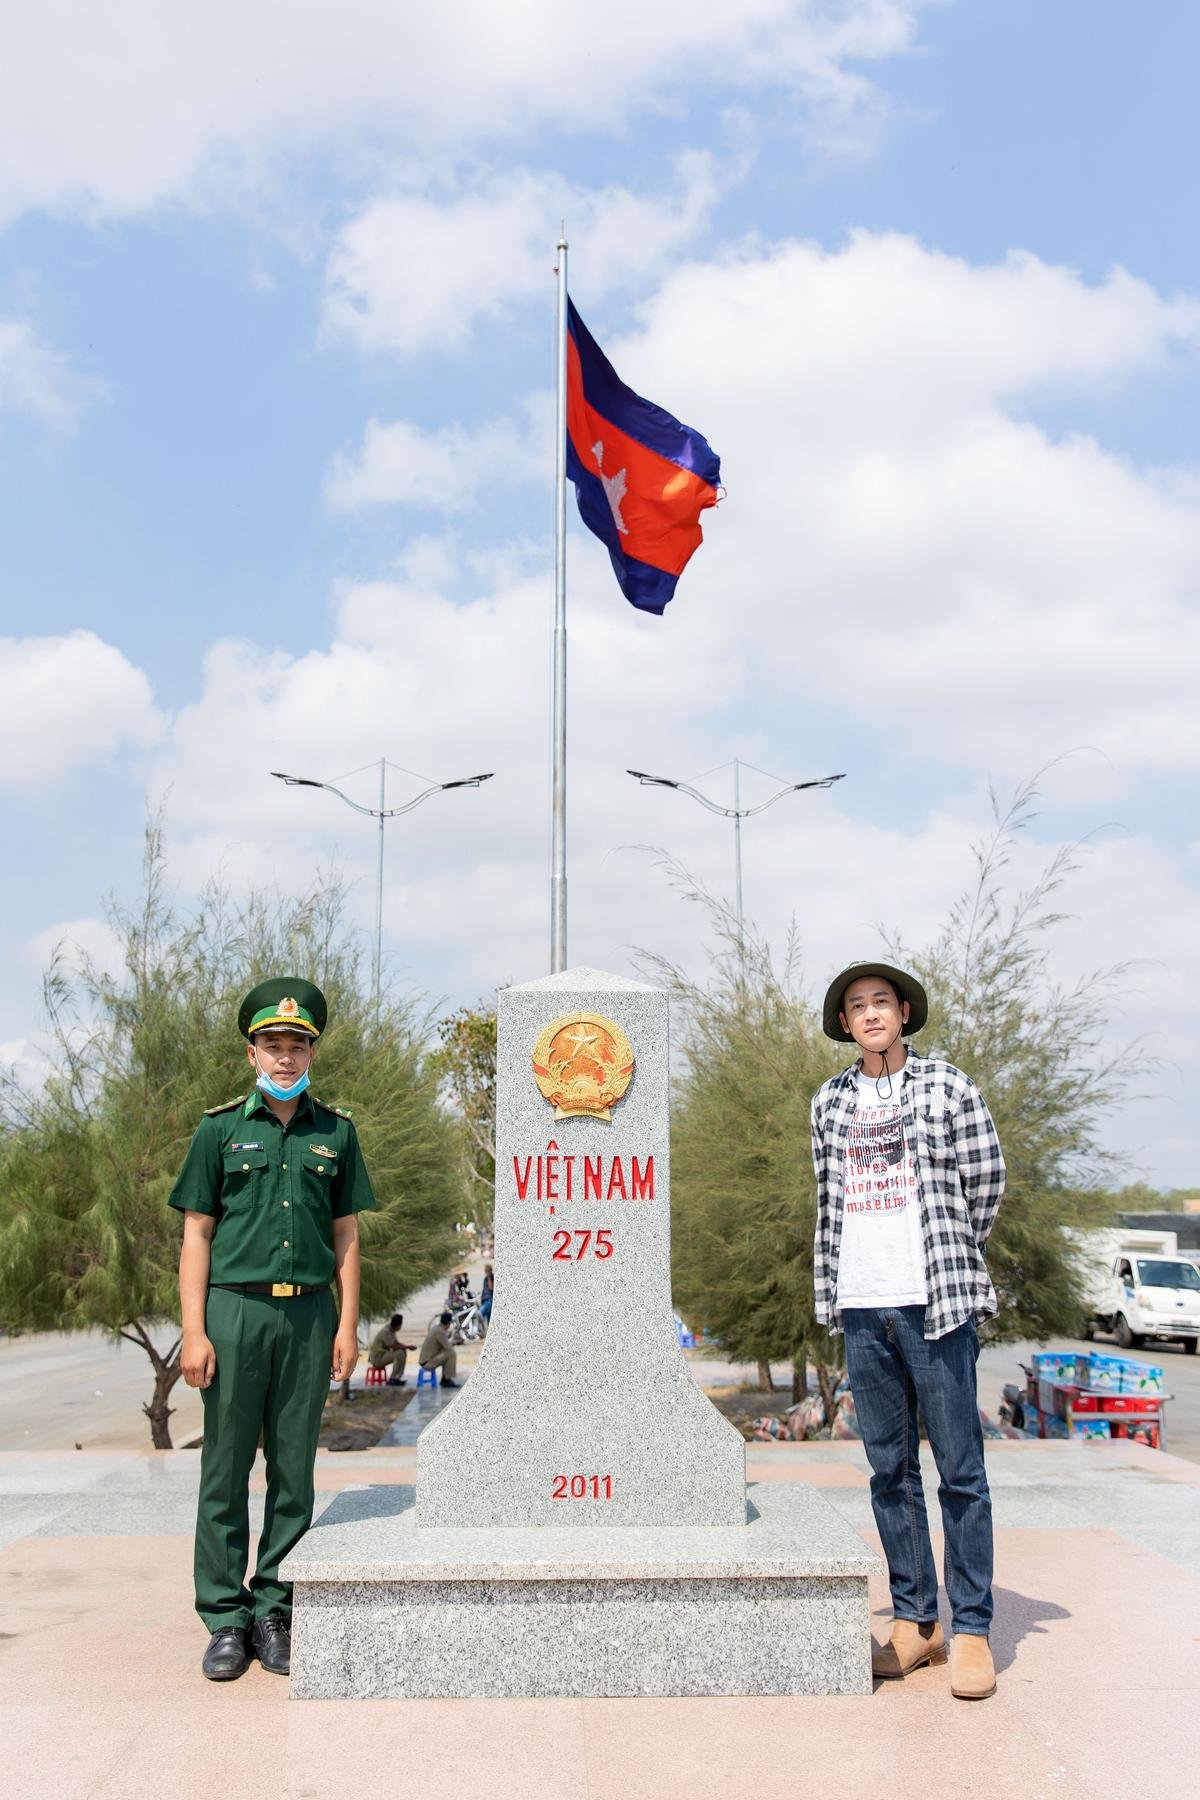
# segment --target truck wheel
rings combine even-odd
[[[1197,1352],[1198,1339],[1194,1337],[1184,1339],[1184,1349],[1186,1354],[1194,1356]]]
[[[1084,1322],[1081,1333],[1082,1339],[1089,1342],[1094,1341],[1095,1331],[1094,1321],[1090,1318]]]
[[[1133,1348],[1135,1341],[1134,1336],[1123,1313],[1118,1313],[1115,1318],[1113,1328],[1115,1338],[1118,1345],[1123,1349]]]

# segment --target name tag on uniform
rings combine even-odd
[[[318,1144],[309,1146],[309,1150],[310,1154],[323,1156],[336,1161],[337,1151],[326,1146]]]
[[[265,1143],[262,1141],[254,1141],[252,1142],[237,1142],[230,1145],[230,1153],[242,1151],[260,1151],[265,1149]]]

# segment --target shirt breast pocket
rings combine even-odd
[[[320,1206],[332,1204],[333,1186],[337,1171],[336,1164],[326,1155],[305,1151],[301,1158],[303,1173],[303,1195],[308,1203]]]
[[[955,1161],[955,1147],[949,1120],[944,1113],[924,1115],[917,1114],[920,1150],[934,1165],[952,1165]]]
[[[229,1211],[253,1204],[254,1195],[261,1187],[268,1165],[268,1156],[265,1150],[236,1150],[223,1153],[222,1206]]]

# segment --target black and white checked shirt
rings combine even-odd
[[[1005,1165],[993,1120],[975,1083],[951,1063],[909,1052],[904,1069],[893,1077],[906,1144],[913,1150],[918,1176],[928,1297],[925,1316],[925,1338],[939,1338],[967,1321],[994,1316],[999,1304],[982,1254],[1005,1190]],[[817,1218],[814,1249],[815,1308],[818,1321],[832,1331],[842,1330],[835,1301],[843,1212],[843,1171],[850,1128],[858,1109],[857,1064],[824,1082],[812,1101],[812,1148],[817,1187]]]

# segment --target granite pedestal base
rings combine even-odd
[[[413,1488],[393,1486],[346,1491],[337,1498],[284,1564],[283,1575],[294,1582],[291,1685],[294,1698],[636,1696],[865,1694],[871,1692],[867,1578],[882,1565],[814,1488],[770,1485],[749,1489],[746,1525],[714,1527],[427,1528],[416,1525]]]

